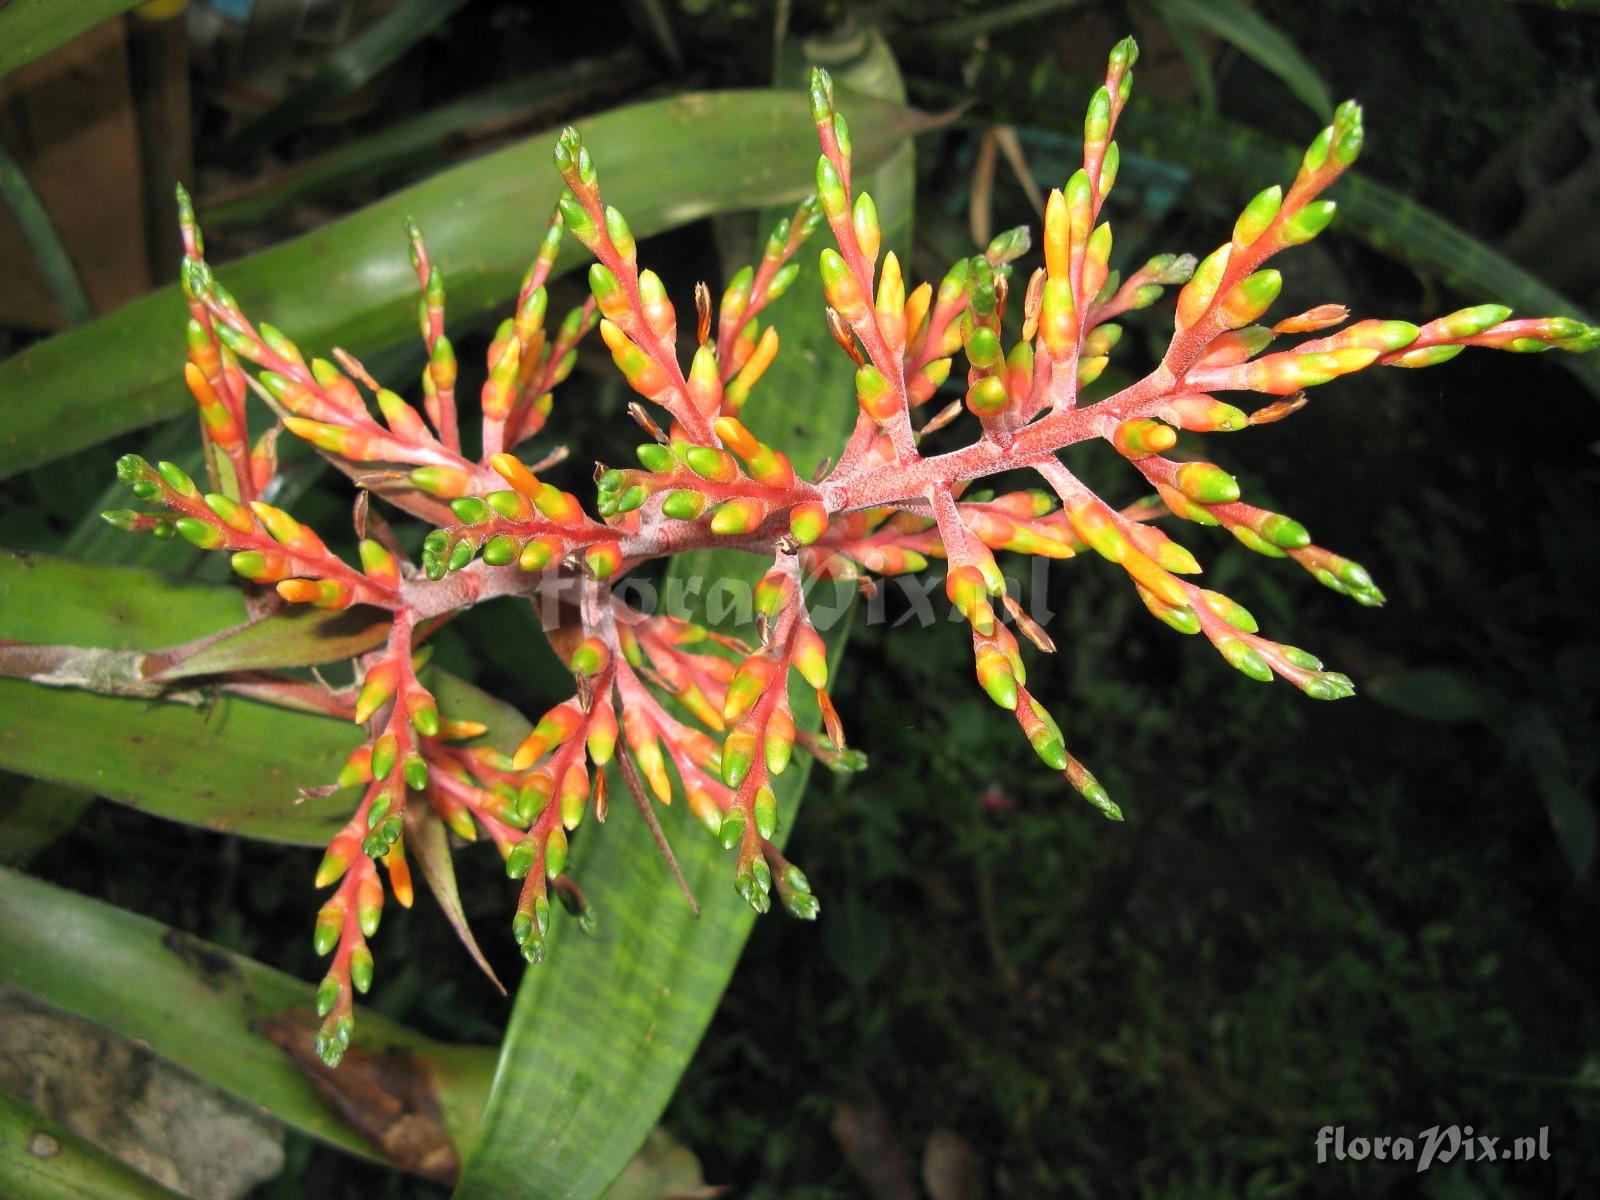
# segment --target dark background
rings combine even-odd
[[[1049,571],[1057,655],[1034,660],[1029,682],[1128,815],[1114,826],[1070,794],[972,684],[968,640],[954,626],[857,627],[834,694],[871,771],[847,778],[817,772],[791,847],[824,902],[818,925],[764,918],[664,1123],[742,1197],[1055,1196],[1583,1196],[1600,1187],[1594,875],[1600,407],[1560,358],[1471,353],[1428,372],[1379,371],[1324,388],[1292,420],[1207,447],[1259,503],[1289,512],[1374,573],[1390,604],[1366,610],[1208,530],[1173,529],[1271,633],[1314,650],[1356,679],[1358,697],[1330,706],[1235,675],[1205,646],[1152,623],[1121,576],[1086,558]],[[1600,18],[1582,4],[1286,2],[1256,4],[1333,86],[1367,106],[1363,172],[1456,223],[1591,311],[1600,297],[1600,118],[1594,98]],[[942,3],[793,4],[795,34],[876,21],[889,33],[914,102],[934,111],[971,98],[959,120],[918,140],[917,277],[965,253],[978,139],[995,120],[1014,122],[1041,187],[1066,178],[1091,74],[1123,31],[1141,35],[1138,89],[1195,114],[1203,109],[1158,5],[1058,5],[1024,23],[949,43],[927,32],[985,6]],[[640,76],[539,115],[539,122],[675,88],[764,83],[770,74],[772,12],[737,0],[664,3],[679,61],[649,34],[652,5],[534,6],[476,0],[399,63],[369,110],[289,133],[242,166],[207,157],[236,120],[237,97],[198,76],[191,110],[201,201],[473,88],[605,49],[596,28],[640,47]],[[316,856],[158,824],[100,801],[29,868],[314,978],[307,935],[317,897],[298,886]],[[385,919],[377,1008],[433,1031],[493,1040],[507,1013],[426,905]],[[1154,144],[1111,202],[1120,261],[1161,250],[1208,251],[1265,179],[1179,167]],[[1367,315],[1419,321],[1496,295],[1459,294],[1338,229],[1285,259],[1284,314],[1330,299]],[[1454,1122],[1509,1140],[1549,1127],[1549,1163],[1316,1165],[1316,1130],[1408,1136]],[[9,546],[55,548],[108,461],[99,450],[0,486]],[[1220,39],[1202,38],[1221,116],[1288,143],[1308,141],[1316,121],[1276,78]],[[429,168],[417,165],[209,236],[217,261],[315,225]],[[592,459],[633,441],[616,418],[626,398],[610,376],[581,369],[559,405],[563,436]],[[298,1142],[287,1175],[262,1196],[433,1194]],[[451,665],[531,713],[552,702],[549,688],[494,665],[495,625],[474,613],[440,649]],[[652,241],[644,253],[678,287],[714,268],[713,231],[698,226]],[[462,871],[469,915],[499,929],[511,904],[497,871]],[[1132,317],[1116,365],[1131,376],[1153,361],[1168,309]],[[1070,460],[1110,500],[1138,498],[1134,475],[1103,449]],[[1003,159],[991,189],[995,229],[1034,219]],[[307,518],[348,503],[332,485],[306,499]],[[18,322],[4,334],[11,350],[37,335]],[[1029,84],[1042,65],[1081,79]]]

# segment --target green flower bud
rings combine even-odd
[[[675,463],[674,456],[668,447],[653,442],[637,446],[636,457],[645,470],[657,474],[671,471]]]
[[[1283,224],[1281,235],[1287,245],[1296,245],[1310,241],[1326,228],[1334,216],[1337,206],[1333,200],[1319,199],[1308,203]]]
[[[698,518],[704,510],[706,503],[705,497],[700,493],[687,490],[680,490],[669,493],[664,499],[662,505],[662,514],[674,520],[693,520]]]

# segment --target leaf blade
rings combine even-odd
[[[312,985],[155,921],[0,867],[0,980],[122,1035],[143,1041],[154,1052],[248,1103],[262,1105],[283,1123],[365,1158],[380,1158],[374,1149],[325,1105],[292,1060],[255,1028],[260,1020],[287,1009],[311,1007],[315,999]],[[447,1128],[460,1140],[477,1119],[493,1063],[493,1050],[479,1046],[453,1046],[423,1037],[375,1012],[360,1012],[356,1044],[374,1052],[394,1045],[422,1058],[436,1084]]]
[[[221,267],[219,276],[247,310],[287,331],[308,352],[324,353],[335,343],[363,358],[414,337],[416,286],[399,230],[408,213],[426,228],[434,258],[448,274],[453,319],[467,321],[513,298],[560,186],[549,155],[556,136],[552,131],[457,166],[311,233]],[[639,237],[715,213],[795,200],[806,192],[812,149],[804,97],[762,90],[687,94],[617,110],[578,123],[587,143],[597,148],[613,202],[628,209]],[[0,364],[0,478],[193,407],[181,380],[184,303],[172,285],[88,324],[30,347]],[[862,101],[852,128],[863,166],[873,165],[922,118],[899,105]],[[685,161],[716,161],[723,170],[686,172],[677,168]],[[336,313],[326,303],[331,286],[343,301]],[[577,266],[577,253],[563,254],[558,270]],[[507,229],[519,231],[520,241],[508,246]]]
[[[0,638],[43,644],[63,643],[119,650],[151,650],[199,638],[238,625],[247,618],[241,594],[235,589],[186,582],[158,571],[132,566],[110,567],[52,555],[14,553],[0,550]]]
[[[174,703],[114,697],[0,679],[0,768],[80,788],[169,819],[262,840],[321,846],[349,818],[348,798],[335,795],[293,803],[297,790],[327,784],[361,739],[355,725],[234,698],[222,698],[211,710]],[[285,746],[296,746],[292,763],[284,764]]]
[[[87,1197],[114,1196],[135,1200],[177,1200],[179,1196],[47,1117],[16,1096],[0,1090],[0,1179],[5,1179],[10,1200],[83,1200]]]
[[[353,723],[224,695],[210,707],[50,687],[14,679],[0,679],[0,768],[87,790],[172,820],[271,841],[321,846],[349,816],[348,795],[312,797],[296,804],[296,792],[330,783],[362,735]],[[49,556],[0,554],[0,638],[145,651],[198,638],[243,619],[243,604],[235,588],[187,583],[144,568],[83,563]],[[427,675],[441,705],[454,715],[490,724],[496,744],[514,745],[528,730],[527,722],[514,710],[442,671]],[[319,617],[288,614],[251,627],[250,661],[263,666],[274,648],[264,634],[287,628],[293,636],[344,635]],[[211,670],[227,665],[213,657]]]

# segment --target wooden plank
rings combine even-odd
[[[105,23],[9,76],[0,87],[0,135],[24,169],[59,230],[96,312],[105,312],[145,293],[152,285],[146,257],[142,167],[122,20]],[[45,289],[23,236],[8,212],[0,211],[0,261],[8,264],[7,288],[0,289],[0,321],[41,329],[61,328],[64,318]]]

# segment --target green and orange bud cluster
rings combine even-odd
[[[481,723],[443,719],[439,738],[424,741],[424,751],[430,765],[427,795],[433,813],[463,841],[476,841],[480,828],[488,833],[504,860],[520,840],[527,822],[517,814],[521,775],[512,769],[512,756],[488,746],[465,748],[450,746],[446,742],[474,738],[488,731]]]
[[[388,648],[368,666],[355,700],[351,719],[373,731],[370,741],[348,761],[339,781],[342,787],[364,782],[369,785],[365,799],[366,829],[360,845],[363,853],[380,858],[399,843],[404,831],[408,794],[427,790],[430,776],[422,739],[439,737],[443,731],[437,702],[416,677],[411,648],[412,620],[408,612],[401,612],[391,629]]]
[[[1174,336],[1163,363],[1169,374],[1203,390],[1232,387],[1286,394],[1367,366],[1371,360],[1359,361],[1363,351],[1353,347],[1320,355],[1276,355],[1230,374],[1209,368],[1191,375],[1220,333],[1245,327],[1260,318],[1277,297],[1283,283],[1277,271],[1258,269],[1266,259],[1286,248],[1311,240],[1329,224],[1335,212],[1334,202],[1317,198],[1356,158],[1362,142],[1361,110],[1353,101],[1339,105],[1332,123],[1315,138],[1288,193],[1274,185],[1257,194],[1237,217],[1231,238],[1198,263],[1177,299]],[[1258,344],[1244,356],[1260,351]]]
[[[1320,131],[1305,153],[1290,193],[1291,202],[1297,191],[1309,190],[1314,182],[1323,187],[1357,159],[1364,142],[1363,114],[1360,105],[1348,99],[1336,108],[1331,124]]]
[[[445,292],[443,275],[430,258],[422,232],[409,215],[404,222],[409,242],[411,262],[421,289],[418,312],[419,329],[427,352],[427,361],[421,373],[425,412],[444,445],[453,450],[459,450],[460,442],[455,400],[457,365],[452,344],[444,332],[445,318]]]
[[[339,1064],[354,1035],[354,993],[369,991],[374,975],[373,957],[367,939],[377,932],[383,903],[383,888],[372,860],[358,853],[350,863],[331,869],[341,838],[336,838],[318,878],[331,873],[328,883],[343,877],[336,891],[320,909],[315,924],[314,942],[317,954],[334,956],[316,994],[316,1010],[322,1022],[315,1040],[317,1054],[330,1068]],[[352,834],[362,815],[359,811],[344,832]]]
[[[509,453],[496,453],[489,464],[511,488],[452,499],[450,508],[460,524],[431,531],[423,541],[421,563],[426,578],[440,581],[448,572],[462,570],[481,554],[484,563],[490,567],[515,566],[524,573],[536,573],[558,566],[571,554],[593,578],[606,578],[616,573],[622,562],[617,532],[590,519],[575,496],[537,478],[522,461]]]
[[[248,387],[237,357],[219,335],[210,312],[200,296],[186,285],[184,290],[190,316],[186,329],[187,360],[184,379],[199,408],[202,436],[212,488],[236,501],[249,501],[266,491],[276,473],[276,463],[270,452],[270,436],[257,443],[259,454],[249,448],[245,401]],[[190,196],[181,184],[174,190],[185,257],[197,260],[203,258],[203,241]]]
[[[780,560],[758,585],[754,599],[764,644],[742,660],[724,690],[721,720],[726,730],[719,761],[722,784],[733,792],[717,833],[726,849],[737,849],[734,886],[739,895],[760,913],[768,910],[774,877],[763,850],[778,828],[778,801],[771,782],[790,765],[797,735],[787,678],[792,667],[813,690],[833,746],[843,749],[843,731],[826,689],[829,672],[826,649],[806,612],[798,563]]]
[[[662,281],[651,271],[638,269],[635,241],[621,212],[603,204],[594,167],[576,132],[568,129],[557,142],[556,161],[570,189],[559,205],[566,224],[598,260],[589,271],[590,288],[601,317],[601,334],[617,366],[634,391],[666,409],[673,418],[671,438],[658,437],[687,466],[687,453],[718,451],[718,441],[743,457],[750,477],[772,489],[786,489],[787,460],[745,434],[739,443],[757,449],[758,460],[752,462],[717,423],[731,419],[736,434],[744,429],[737,419],[780,348],[777,329],[760,327],[756,316],[790,287],[799,270],[792,257],[821,221],[821,208],[813,196],[771,232],[759,265],[738,272],[725,290],[712,342],[713,319],[709,288],[696,288],[696,347],[686,376],[676,354],[677,318]],[[770,507],[750,497],[721,496],[710,526],[719,536],[748,533],[761,523]],[[602,475],[602,515],[611,516],[633,511],[654,491],[668,490],[616,472]],[[707,510],[706,498],[674,488],[663,510],[672,519],[693,520]],[[668,469],[641,450],[646,470],[659,475]]]
[[[907,290],[900,262],[892,250],[884,258],[881,272],[876,271],[883,236],[875,201],[868,193],[852,193],[852,145],[847,121],[834,105],[832,81],[825,70],[813,68],[808,94],[822,152],[816,166],[816,195],[838,249],[826,248],[820,254],[819,270],[836,337],[861,369],[855,383],[863,420],[884,428],[898,454],[908,457],[916,452],[909,416],[906,352],[918,312],[908,310]],[[925,296],[913,302],[913,309],[927,310]]]
[[[514,315],[502,322],[488,350],[488,372],[481,396],[484,456],[507,450],[541,431],[553,407],[553,389],[569,376],[577,360],[577,345],[598,321],[593,300],[568,311],[552,336],[546,329],[547,294],[544,286],[560,250],[564,226],[559,202],[550,218],[538,252],[522,282]]]
[[[769,841],[763,840],[761,847],[763,859],[782,906],[791,916],[804,920],[815,920],[820,914],[820,902],[813,893],[808,879],[802,870],[790,861]]]
[[[1026,339],[1020,340],[1008,354],[1003,350],[1002,335],[1006,289],[1005,276],[997,272],[986,258],[971,259],[968,275],[968,307],[961,321],[962,344],[969,366],[965,403],[968,411],[985,421],[1000,417],[1030,394],[1033,380],[1034,358],[1032,346]]]
[[[1067,367],[1063,378],[1029,406],[1035,411],[1061,401],[1100,376],[1120,330],[1103,331],[1094,345],[1088,345],[1097,325],[1124,308],[1140,306],[1142,282],[1132,286],[1120,307],[1106,308],[1118,299],[1118,281],[1111,273],[1112,230],[1108,223],[1098,223],[1100,211],[1118,173],[1121,151],[1112,139],[1118,119],[1130,93],[1137,47],[1127,38],[1110,52],[1104,84],[1092,95],[1084,121],[1082,166],[1047,197],[1043,233],[1045,267],[1028,289],[1024,317],[1025,338],[1037,336],[1039,348],[1054,363]],[[1146,305],[1159,295],[1159,289],[1141,301]]]
[[[416,410],[395,393],[379,386],[356,360],[336,350],[335,355],[344,369],[325,359],[305,357],[288,337],[268,323],[253,327],[202,258],[187,257],[180,277],[192,308],[203,310],[220,349],[261,369],[257,390],[274,407],[288,430],[325,453],[352,464],[387,463],[426,466],[470,475],[471,467],[454,446],[454,428],[443,441]],[[442,305],[442,287],[417,234],[413,242],[413,260],[428,267],[433,299]],[[441,336],[428,349],[440,355],[440,377],[454,377],[453,357],[446,363],[448,344]],[[375,421],[351,374],[373,391],[384,421]],[[425,285],[422,319],[428,332],[433,328],[429,291]],[[435,394],[433,407],[436,423],[454,415]],[[204,350],[205,337],[191,333],[191,355]]]
[[[988,549],[1056,559],[1071,558],[1075,553],[1075,533],[1064,512],[1047,492],[1035,488],[992,497],[970,493],[959,505],[963,523]]]
[[[768,237],[759,264],[736,271],[724,291],[717,313],[715,357],[724,391],[721,411],[735,416],[748,398],[750,387],[769,364],[777,349],[777,333],[773,327],[762,328],[755,318],[768,305],[783,295],[798,276],[800,267],[793,257],[819,226],[824,218],[816,196],[803,200],[792,217],[780,221]],[[703,333],[698,342],[704,346],[708,337]]]
[[[638,640],[625,636],[622,640],[625,661],[618,668],[617,684],[623,739],[653,797],[662,804],[671,804],[674,796],[668,761],[677,772],[692,814],[715,836],[720,832],[723,815],[732,802],[732,793],[721,782],[721,749],[713,738],[675,718],[657,701],[640,679],[650,674]],[[715,728],[721,730],[720,708],[711,711],[703,693],[696,690],[697,704],[684,704],[701,721],[708,710],[717,718]],[[658,648],[653,663],[664,664],[675,661]],[[715,658],[731,672],[733,664],[725,658]],[[710,657],[695,655],[686,658]]]
[[[1358,563],[1317,546],[1308,545],[1297,548],[1286,548],[1285,553],[1326,587],[1342,595],[1347,595],[1363,606],[1376,607],[1385,603],[1385,596],[1373,581],[1369,572]]]
[[[650,270],[639,270],[635,237],[620,211],[602,203],[595,166],[577,131],[569,126],[558,138],[553,158],[569,189],[558,202],[566,228],[597,258],[589,273],[590,288],[601,317],[601,334],[616,363],[633,390],[666,409],[694,443],[708,445],[713,441],[708,422],[721,405],[721,387],[713,397],[705,397],[705,387],[692,388],[675,355],[677,317],[661,280]],[[700,320],[701,332],[708,332],[707,320]],[[711,374],[721,385],[713,364]]]
[[[1537,318],[1510,320],[1510,310],[1501,305],[1485,304],[1462,309],[1421,326],[1398,320],[1364,320],[1282,352],[1256,357],[1277,334],[1315,332],[1342,323],[1348,314],[1341,306],[1326,305],[1278,323],[1269,330],[1256,325],[1225,332],[1213,339],[1185,377],[1185,386],[1200,390],[1251,390],[1274,395],[1290,395],[1373,365],[1418,368],[1447,362],[1470,345],[1519,352],[1538,352],[1553,348],[1579,353],[1600,346],[1600,330],[1567,318]],[[1265,307],[1239,298],[1256,285],[1268,304],[1278,285],[1251,284],[1276,273],[1258,272],[1235,287],[1221,307],[1248,322],[1261,314]],[[1178,421],[1186,428],[1205,428]]]
[[[341,690],[285,677],[221,677],[224,688],[350,716],[367,730],[336,781],[361,797],[324,857],[315,882],[335,888],[316,921],[316,948],[333,959],[318,994],[320,1054],[334,1063],[351,1041],[354,994],[368,989],[385,885],[406,905],[413,891],[405,850],[433,853],[442,825],[463,841],[489,836],[520,887],[511,932],[529,963],[544,958],[554,897],[588,929],[594,911],[566,870],[571,837],[591,808],[603,820],[613,772],[666,848],[652,812],[681,792],[694,817],[735,854],[734,887],[754,909],[818,915],[809,881],[775,849],[780,782],[798,749],[839,770],[860,769],[829,696],[829,655],[809,616],[803,585],[819,577],[876,587],[871,577],[921,571],[943,556],[951,608],[970,626],[978,686],[1015,719],[1036,756],[1110,819],[1122,812],[1066,746],[1060,726],[1028,690],[1021,638],[1049,653],[1052,639],[1007,592],[997,553],[1064,559],[1089,548],[1124,570],[1150,613],[1181,633],[1203,635],[1228,664],[1254,679],[1284,678],[1317,700],[1351,695],[1352,683],[1301,649],[1268,639],[1242,604],[1196,582],[1196,558],[1153,523],[1162,513],[1226,531],[1258,555],[1291,559],[1324,585],[1371,606],[1384,598],[1362,566],[1318,546],[1295,518],[1244,502],[1237,479],[1196,450],[1192,437],[1278,421],[1305,404],[1304,390],[1371,366],[1429,367],[1474,346],[1518,352],[1595,349],[1600,331],[1569,317],[1515,318],[1502,305],[1480,304],[1426,321],[1356,320],[1339,304],[1272,319],[1284,280],[1268,259],[1323,232],[1336,210],[1322,195],[1361,150],[1361,109],[1346,102],[1307,150],[1294,181],[1258,192],[1209,256],[1162,254],[1119,272],[1103,207],[1121,161],[1115,138],[1138,52],[1131,40],[1116,45],[1084,117],[1082,161],[1044,206],[1041,265],[1013,297],[1012,265],[1030,246],[1026,229],[1008,230],[930,283],[906,279],[872,196],[853,189],[851,135],[825,71],[812,74],[808,96],[820,146],[814,194],[770,234],[754,263],[732,276],[714,309],[709,286],[695,288],[693,344],[680,362],[677,311],[621,212],[603,202],[594,160],[574,129],[557,138],[554,160],[566,183],[509,315],[493,332],[477,387],[484,434],[477,460],[462,453],[458,401],[467,392],[446,326],[444,274],[414,222],[406,222],[426,360],[415,402],[383,386],[350,354],[310,357],[270,323],[252,324],[207,264],[191,202],[179,191],[188,325],[185,382],[196,403],[205,448],[206,486],[175,465],[125,456],[118,475],[150,509],[106,512],[113,526],[228,552],[236,574],[283,599],[330,609],[372,604],[392,614],[387,646],[357,658],[359,685]],[[548,707],[518,743],[471,744],[485,726],[445,715],[416,676],[429,634],[458,611],[501,595],[533,601],[574,681],[573,695]],[[827,327],[854,365],[855,429],[810,482],[762,431],[749,402],[780,351],[779,332],[759,319],[796,279],[800,246],[826,220],[835,244],[819,254]],[[671,416],[659,425],[638,402],[627,407],[648,435],[632,468],[595,467],[596,516],[552,475],[564,450],[531,467],[510,451],[543,428],[583,337],[595,324],[628,385]],[[666,615],[637,613],[611,591],[616,579],[651,559],[727,544],[773,556],[753,596],[757,646]],[[317,533],[270,503],[280,427],[307,441],[366,490],[354,510],[360,569],[332,554]],[[1154,371],[1101,400],[1086,399],[1126,339],[1120,317],[1149,307],[1177,287],[1172,336]],[[1104,439],[1157,496],[1118,511],[1075,478],[1057,458],[1071,444]],[[589,299],[552,328],[547,284],[567,232],[591,252]],[[367,506],[374,495],[431,524],[415,571]],[[979,428],[968,445],[925,457],[930,438],[971,413]],[[1034,470],[1052,490],[983,491],[978,481],[1014,470]],[[281,422],[252,442],[244,400],[253,389]],[[812,697],[790,691],[792,672],[812,691],[826,736],[804,728]],[[1281,398],[1247,411],[1224,394],[1251,391]],[[913,429],[912,412],[942,393],[940,406]]]
[[[160,506],[166,512],[142,514],[128,510],[114,510],[101,514],[114,527],[129,531],[146,530],[168,538],[175,535],[204,550],[228,551],[234,571],[255,584],[273,585],[284,600],[335,609],[358,603],[394,608],[400,593],[398,566],[386,551],[362,551],[366,573],[357,572],[331,553],[315,532],[279,509],[258,500],[244,505],[218,492],[202,493],[192,478],[174,463],[162,462],[154,466],[138,455],[128,454],[117,461],[118,478],[141,500]]]
[[[1498,304],[1480,304],[1453,312],[1423,325],[1404,346],[1383,347],[1382,365],[1416,368],[1448,361],[1469,345],[1523,353],[1535,353],[1554,348],[1570,352],[1585,352],[1600,346],[1600,329],[1569,318],[1538,318],[1510,319],[1511,310]]]
[[[1070,499],[1066,504],[1068,519],[1081,540],[1104,558],[1120,566],[1138,586],[1170,606],[1186,603],[1186,587],[1175,575],[1197,573],[1200,568],[1190,553],[1153,526],[1135,523],[1115,512],[1095,497]]]
[[[475,784],[474,773],[489,783],[496,772],[446,742],[475,737],[487,731],[482,723],[440,717],[432,695],[417,682],[412,665],[410,620],[398,619],[387,649],[369,664],[351,714],[362,724],[380,718],[373,737],[350,755],[336,782],[336,788],[364,787],[362,800],[350,820],[329,843],[314,878],[316,887],[339,886],[318,913],[313,934],[317,953],[334,955],[317,993],[317,1010],[323,1021],[315,1047],[328,1066],[337,1065],[354,1032],[353,995],[370,990],[374,960],[367,942],[378,930],[385,895],[375,864],[383,862],[394,897],[405,908],[412,904],[414,892],[403,835],[415,819],[440,819],[463,839],[472,840],[480,823],[508,853],[517,835],[506,799]],[[426,794],[429,804],[423,817],[405,805],[409,793]]]
[[[619,623],[619,639],[625,660],[618,666],[618,689],[623,717],[623,737],[655,800],[672,803],[672,784],[666,768],[669,759],[678,776],[691,813],[714,837],[721,839],[728,813],[735,811],[734,791],[723,782],[723,748],[711,737],[676,718],[648,691],[643,680],[654,682],[696,720],[717,733],[726,730],[723,715],[728,686],[738,669],[734,662],[717,654],[690,651],[720,645],[736,648],[731,639],[709,633],[704,627],[668,617],[630,615],[626,624]]]
[[[612,690],[619,666],[610,645],[598,636],[583,636],[570,646],[566,660],[578,686],[577,696],[548,710],[516,749],[509,766],[522,775],[513,801],[517,823],[527,829],[505,855],[506,875],[524,881],[513,920],[513,935],[527,962],[542,962],[550,915],[547,885],[563,875],[568,857],[568,833],[577,829],[592,804],[598,820],[606,817],[607,794],[605,769],[614,757],[619,730]]]
[[[1060,727],[1048,711],[1023,688],[1019,687],[1012,710],[1024,735],[1039,758],[1047,767],[1061,772],[1078,793],[1110,820],[1120,821],[1124,818],[1120,807],[1114,803],[1104,789],[1067,750]]]
[[[1380,606],[1385,598],[1362,566],[1314,545],[1305,526],[1291,517],[1242,502],[1237,480],[1213,464],[1199,461],[1180,464],[1157,456],[1139,460],[1138,468],[1155,487],[1159,497],[1172,515],[1203,525],[1225,527],[1242,544],[1263,556],[1293,559],[1327,587],[1351,597],[1366,606]]]
[[[487,457],[509,449],[543,429],[555,400],[551,390],[570,375],[578,360],[578,344],[595,324],[595,311],[593,302],[570,310],[552,337],[545,328],[549,296],[541,282],[552,265],[562,230],[559,213],[550,222],[545,249],[529,270],[517,303],[517,312],[499,324],[486,355],[486,374],[477,403],[483,411],[483,454]]]
[[[704,527],[717,538],[754,534],[773,511],[788,510],[790,531],[803,544],[816,539],[826,527],[827,513],[815,500],[815,489],[799,480],[788,457],[760,440],[735,416],[725,415],[715,418],[713,428],[724,449],[680,440],[642,444],[635,450],[643,470],[607,470],[598,475],[598,508],[602,516],[619,517],[642,508],[652,496],[661,495],[660,515],[670,521],[698,521],[705,517]]]
[[[953,601],[973,626],[974,657],[978,682],[994,704],[1012,713],[1036,754],[1048,767],[1062,771],[1075,789],[1111,819],[1122,820],[1121,810],[1109,800],[1103,788],[1067,752],[1059,726],[1044,707],[1026,690],[1026,670],[1015,635],[991,614],[989,621],[974,620],[968,610],[988,602],[981,590],[981,574],[970,568],[953,568],[950,577],[960,582],[946,584]],[[1004,597],[1011,616],[1034,644],[1048,653],[1055,649],[1049,637],[1008,597]],[[1130,526],[1129,533],[1157,532],[1136,526]],[[1154,543],[1146,541],[1145,548],[1155,551]],[[1035,502],[1041,510],[1047,502]],[[1095,539],[1104,546],[1104,536]]]
[[[701,625],[666,616],[655,616],[632,622],[619,631],[620,644],[631,667],[654,678],[669,697],[707,728],[720,734],[725,728],[722,715],[725,692],[737,666],[726,658],[710,651],[719,645],[748,654],[748,647],[713,634]]]
[[[1186,284],[1191,279],[1197,264],[1193,255],[1167,253],[1153,256],[1124,280],[1118,271],[1110,271],[1090,314],[1090,325],[1094,327],[1126,312],[1145,309],[1160,300],[1168,287]]]
[[[1340,673],[1324,670],[1321,662],[1304,650],[1275,642],[1258,635],[1255,619],[1237,603],[1217,593],[1194,589],[1197,601],[1189,609],[1198,621],[1199,628],[1229,665],[1248,677],[1263,682],[1270,682],[1275,675],[1284,677],[1313,699],[1328,700],[1346,698],[1354,694],[1354,688],[1348,677]]]
[[[422,414],[393,391],[381,388],[355,359],[334,349],[338,366],[321,358],[306,358],[286,336],[271,325],[252,326],[206,264],[184,197],[187,257],[181,279],[194,319],[190,325],[190,357],[198,377],[189,379],[208,431],[213,428],[230,458],[241,459],[229,477],[248,474],[253,482],[245,500],[263,489],[273,467],[268,439],[245,455],[233,443],[243,433],[243,374],[236,366],[241,357],[262,369],[258,386],[290,432],[358,474],[370,463],[414,467],[409,483],[426,495],[450,500],[470,493],[484,472],[462,456],[456,412],[456,355],[445,330],[445,283],[415,223],[405,219],[412,263],[421,289],[417,318],[428,360],[422,371]],[[536,434],[550,414],[551,390],[573,370],[579,340],[595,324],[592,305],[571,310],[553,337],[544,331],[545,281],[562,239],[562,222],[556,213],[523,284],[514,316],[506,319],[490,345],[490,372],[483,388],[483,440],[486,457]],[[374,419],[356,381],[369,388],[383,419]],[[235,486],[225,479],[221,490],[237,499]]]

